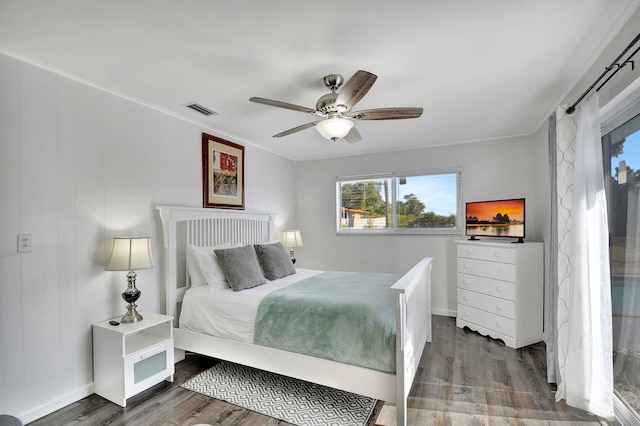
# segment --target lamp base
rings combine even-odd
[[[134,271],[130,271],[127,275],[128,282],[128,286],[122,294],[122,299],[128,303],[127,307],[127,311],[121,319],[120,323],[135,323],[142,320],[143,318],[136,310],[137,306],[135,303],[141,295],[141,291],[135,287],[135,280],[137,275]]]
[[[133,304],[128,306],[127,307],[127,311],[123,317],[121,318],[120,322],[124,324],[131,323],[135,323],[140,321],[144,318],[136,311],[137,305]]]

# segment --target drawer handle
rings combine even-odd
[[[166,351],[163,349],[161,350],[155,351],[151,351],[140,355],[139,359],[142,360],[152,357]]]
[[[471,251],[469,249],[465,249],[465,254],[471,254]]]
[[[501,256],[499,252],[494,252],[494,257],[498,258],[502,257]]]
[[[463,266],[465,269],[469,269],[470,266],[468,264],[464,264]]]
[[[470,283],[470,281],[465,279],[463,282],[465,283],[463,284],[469,285]]]
[[[502,287],[496,287],[496,291],[498,292],[502,292],[503,291]]]
[[[465,301],[469,301],[470,300],[468,296],[464,296],[463,298]]]
[[[466,317],[470,316],[469,312],[466,312],[465,310],[464,315],[464,316],[468,316]]]
[[[501,311],[502,309],[501,305],[496,305],[496,310]]]
[[[502,324],[498,322],[497,324],[496,322],[496,326],[499,328],[502,328]]]

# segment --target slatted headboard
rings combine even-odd
[[[180,307],[184,294],[188,288],[189,283],[186,265],[186,249],[190,244],[198,246],[212,246],[229,242],[233,244],[254,244],[274,239],[274,214],[268,213],[184,207],[164,206],[157,206],[162,223],[164,254],[163,260],[166,295],[166,314],[174,317],[174,324],[178,324]]]

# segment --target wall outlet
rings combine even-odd
[[[18,234],[18,252],[31,252],[32,250],[32,234]]]

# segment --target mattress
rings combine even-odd
[[[296,269],[296,274],[272,281],[260,286],[235,292],[230,288],[216,288],[206,285],[193,287],[187,290],[183,299],[178,328],[186,330],[248,343],[254,343],[255,321],[259,306],[264,297],[273,292],[308,278],[321,274],[323,271],[303,269]]]

